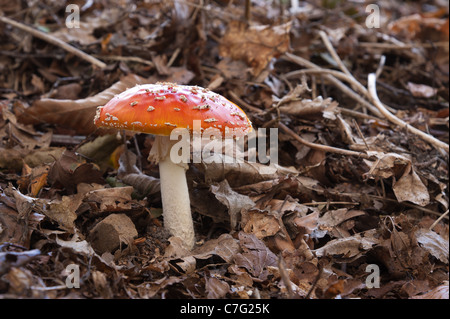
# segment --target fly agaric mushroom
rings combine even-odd
[[[190,205],[189,195],[185,173],[187,163],[175,164],[170,157],[170,150],[174,143],[169,136],[174,128],[188,129],[192,133],[194,120],[201,121],[201,130],[212,128],[224,133],[230,130],[238,130],[244,134],[252,130],[251,123],[244,112],[236,105],[220,95],[198,86],[187,86],[164,82],[154,84],[138,85],[123,92],[112,99],[104,106],[98,107],[94,122],[99,127],[107,127],[147,133],[156,135],[155,142],[149,155],[149,160],[159,161],[159,165],[164,224],[173,236],[180,237],[186,248],[192,249],[195,243],[195,237]]]

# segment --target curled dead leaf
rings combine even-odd
[[[276,26],[248,26],[245,22],[237,21],[231,21],[228,26],[228,30],[222,39],[219,49],[220,55],[226,57],[230,57],[236,60],[242,60],[252,67],[252,72],[254,76],[259,75],[261,71],[265,68],[272,58],[280,55],[289,50],[290,41],[289,32],[292,23],[287,23]]]
[[[345,238],[334,239],[328,242],[320,248],[313,250],[313,251],[317,257],[330,256],[338,257],[342,258],[346,260],[354,260],[358,258],[367,251],[371,249],[375,245],[379,243],[379,240],[373,236],[373,232],[368,231],[364,233],[364,238],[361,233]]]
[[[438,259],[445,264],[449,264],[449,242],[440,236],[440,235],[433,231],[425,228],[419,228],[415,233],[416,238],[418,243],[433,256]]]
[[[248,209],[256,204],[247,196],[240,194],[232,190],[227,180],[225,180],[215,185],[211,185],[211,190],[218,200],[228,208],[228,211],[230,218],[231,229],[236,229],[240,216],[241,211]]]
[[[411,297],[411,299],[449,299],[449,286],[448,281],[444,284],[440,285],[437,287],[424,294]]]
[[[160,192],[160,183],[159,179],[147,175],[143,173],[137,168],[136,163],[137,158],[135,154],[131,152],[127,151],[120,156],[119,160],[118,177],[125,183],[134,187],[139,193],[147,196],[150,195],[156,194]]]
[[[28,124],[47,123],[60,125],[60,126],[73,129],[80,134],[89,134],[96,130],[96,128],[93,122],[97,106],[104,105],[116,95],[137,84],[149,83],[145,79],[133,74],[128,74],[109,88],[93,96],[87,98],[76,100],[39,99],[19,117],[19,121]]]
[[[111,214],[94,226],[89,235],[88,239],[95,251],[101,254],[108,252],[112,252],[116,249],[124,245],[130,246],[133,238],[137,237],[138,234],[134,224],[128,216],[124,214]]]

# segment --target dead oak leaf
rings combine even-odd
[[[430,200],[430,196],[427,188],[413,168],[409,173],[404,175],[397,181],[393,187],[394,194],[399,202],[409,201],[423,207],[429,204]]]
[[[364,237],[360,234],[345,238],[341,238],[330,241],[322,247],[317,249],[313,251],[317,257],[330,256],[338,256],[342,258],[348,259],[355,260],[361,256],[365,252],[371,249],[375,245],[379,243],[379,240],[374,237],[372,231],[368,231],[364,233]]]
[[[275,235],[281,228],[278,219],[272,214],[265,211],[260,211],[256,209],[245,213],[242,220],[242,224],[244,225],[243,229],[246,233],[250,233],[254,234],[257,238],[261,239],[267,237]]]
[[[75,233],[75,225],[74,223],[77,217],[76,211],[82,202],[82,195],[79,194],[71,196],[62,196],[61,200],[56,199],[54,200],[35,198],[22,194],[21,192],[13,187],[9,187],[5,190],[7,195],[13,197],[16,203],[16,208],[19,214],[19,218],[24,219],[28,219],[29,215],[34,211],[46,216],[53,221],[57,223],[59,227],[70,233]]]
[[[131,195],[133,191],[133,187],[129,186],[121,187],[98,189],[93,190],[86,194],[84,201],[89,202],[93,213],[113,212],[120,211],[130,210],[132,207],[132,199]]]
[[[377,158],[375,161],[364,160],[365,162],[370,168],[369,172],[366,173],[365,176],[373,179],[377,177],[385,178],[394,177],[393,188],[394,194],[399,202],[408,201],[421,206],[425,206],[429,204],[430,200],[430,196],[428,190],[414,169],[411,159],[406,156],[394,153],[387,153],[372,151],[367,151],[368,154]],[[396,177],[399,180],[395,181]]]
[[[448,241],[434,231],[425,228],[421,228],[415,232],[415,234],[417,241],[420,245],[422,247],[432,255],[447,265],[449,262],[449,245]]]
[[[443,284],[435,288],[424,294],[411,297],[411,299],[449,299],[449,286],[448,281]]]
[[[211,186],[211,190],[218,200],[228,208],[228,212],[230,217],[230,222],[232,229],[235,229],[237,226],[240,214],[243,209],[245,210],[250,208],[254,206],[255,204],[248,196],[239,194],[232,189],[231,188],[227,180],[223,180],[223,181],[217,184]]]
[[[205,283],[205,287],[207,294],[207,298],[210,299],[217,299],[222,298],[226,296],[226,294],[230,292],[230,287],[228,283],[219,279],[214,277],[209,277],[211,278],[206,278]]]
[[[231,21],[228,27],[228,29],[221,42],[219,48],[220,55],[224,57],[230,57],[235,60],[244,60],[252,69],[252,75],[257,76],[267,65],[271,59],[284,53],[289,50],[290,44],[289,32],[291,27],[291,23],[286,23],[282,25],[274,26],[261,25],[257,26],[249,26],[245,23],[238,21]]]
[[[70,194],[76,192],[76,186],[81,183],[92,183],[103,184],[104,182],[101,172],[91,163],[84,163],[79,160],[74,152],[65,150],[59,159],[53,163],[48,174],[48,181],[50,185],[62,187]]]
[[[243,252],[235,254],[235,264],[240,267],[246,268],[253,277],[252,279],[265,280],[269,274],[268,266],[277,266],[277,256],[267,248],[264,243],[254,235],[241,232],[239,234],[239,239]]]

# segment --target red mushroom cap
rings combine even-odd
[[[174,128],[186,128],[192,131],[194,120],[201,120],[201,129],[214,128],[218,129],[223,133],[233,129],[244,134],[251,132],[252,128],[251,123],[244,112],[235,104],[220,95],[201,87],[181,85],[170,83],[158,83],[154,84],[137,85],[115,96],[104,106],[98,107],[94,122],[96,126],[130,130],[158,135],[169,135]]]

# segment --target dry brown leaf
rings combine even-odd
[[[4,193],[15,198],[16,203],[16,207],[20,217],[27,220],[32,211],[38,211],[55,222],[63,229],[70,233],[75,232],[75,227],[74,222],[77,217],[75,212],[81,203],[81,196],[77,195],[71,197],[67,196],[63,196],[61,200],[38,199],[24,195],[19,191],[12,187],[8,187]]]
[[[100,271],[93,271],[92,273],[92,277],[94,284],[96,292],[100,295],[102,299],[110,299],[114,296],[113,295],[110,283],[108,281],[107,277],[105,273]]]
[[[407,166],[411,165],[411,160],[405,156],[399,154],[393,153],[386,153],[375,151],[367,151],[368,155],[376,157],[377,160],[375,161],[364,160],[370,169],[366,174],[367,177],[372,178],[376,176],[383,178],[388,178],[392,176],[402,176],[402,173]]]
[[[48,183],[54,187],[62,187],[69,194],[76,192],[76,186],[81,183],[91,183],[104,184],[102,174],[93,164],[80,161],[74,152],[66,150],[61,156],[60,158],[53,163],[48,174]]]
[[[424,294],[416,296],[411,297],[411,299],[449,299],[449,285],[447,280],[446,284],[443,284],[435,288]]]
[[[246,233],[250,233],[255,235],[258,239],[262,239],[266,237],[275,235],[281,228],[281,227],[277,218],[271,214],[265,211],[254,210],[250,210],[243,215],[242,221],[243,229]]]
[[[193,256],[197,259],[209,259],[212,255],[216,255],[220,257],[228,263],[232,262],[236,253],[240,251],[240,247],[238,241],[229,234],[225,233],[221,235],[220,234],[219,238],[210,240],[205,242],[202,246],[195,248],[192,252]]]
[[[363,160],[371,168],[365,175],[370,178],[380,177],[383,178],[387,178],[391,177],[398,178],[398,180],[393,182],[393,190],[398,201],[409,201],[421,206],[426,206],[430,201],[430,196],[428,190],[412,166],[411,158],[395,153],[385,153],[374,151],[367,151],[368,154],[377,158],[376,161]]]
[[[25,163],[31,167],[36,167],[41,165],[50,164],[54,162],[60,158],[66,149],[65,147],[48,147],[50,148],[38,149],[33,150],[26,155],[23,160]]]
[[[230,218],[231,229],[236,229],[240,216],[241,211],[248,209],[254,206],[255,204],[248,196],[240,194],[232,190],[227,180],[223,180],[223,181],[217,184],[211,185],[211,191],[221,203],[227,207]]]
[[[133,74],[128,74],[109,88],[93,96],[84,99],[72,100],[42,99],[38,100],[19,117],[20,121],[27,124],[45,123],[56,124],[66,128],[70,128],[75,130],[80,134],[88,134],[93,132],[96,128],[93,121],[97,107],[105,104],[116,95],[137,84],[149,83],[149,81],[143,78]]]
[[[166,291],[166,287],[169,287],[177,283],[182,282],[185,278],[178,276],[171,276],[169,277],[164,277],[160,279],[156,280],[152,282],[145,282],[137,286],[137,289],[139,298],[144,298],[146,299],[153,298],[155,295],[163,293]]]
[[[277,266],[277,258],[275,254],[270,251],[262,241],[258,239],[255,235],[251,234],[247,234],[243,232],[239,232],[239,238],[240,244],[244,252],[235,254],[235,264],[240,267],[246,268],[255,279],[264,280],[266,279],[269,273],[267,267],[270,266]]]
[[[226,79],[234,79],[232,78],[242,79],[242,80],[246,78],[246,69],[249,69],[244,62],[237,60],[239,61],[234,61],[227,57],[223,59],[215,66],[222,72]]]
[[[427,251],[433,256],[438,259],[445,264],[449,264],[449,242],[440,236],[440,235],[433,231],[425,228],[419,228],[415,233],[416,238],[421,247]]]
[[[366,214],[364,211],[356,210],[349,210],[345,208],[340,209],[328,211],[322,215],[319,219],[319,225],[329,227],[334,227],[340,224],[349,219]]]
[[[79,236],[76,234],[69,240],[64,240],[57,237],[56,238],[56,242],[59,246],[72,249],[76,252],[81,254],[85,256],[93,256],[97,254],[95,252],[89,243],[85,240],[80,240]]]
[[[416,13],[408,16],[404,16],[388,24],[389,31],[396,35],[401,35],[406,37],[409,39],[414,39],[422,31],[426,28],[434,29],[440,32],[445,32],[445,29],[441,28],[447,23],[448,19],[440,19],[433,17],[426,17],[420,14]]]
[[[31,150],[37,147],[42,148],[48,148],[51,142],[52,132],[40,133],[42,132],[36,132],[32,127],[24,125],[18,122],[15,115],[6,109],[2,111],[2,118],[6,121],[6,125],[0,129],[0,136],[6,135],[10,137],[11,141],[18,145],[27,150]]]
[[[61,200],[57,200],[45,201],[41,199],[37,200],[35,204],[39,209],[41,213],[45,215],[49,218],[54,221],[63,229],[70,233],[75,232],[75,225],[74,223],[77,217],[76,211],[80,205],[82,201],[81,196],[74,195],[76,196],[63,196]]]
[[[120,156],[119,161],[119,167],[117,175],[123,182],[134,187],[139,193],[147,196],[156,194],[160,192],[160,180],[151,176],[144,174],[137,168],[136,163],[137,158],[135,154],[129,151],[126,151]]]
[[[4,149],[2,148],[0,152],[0,169],[6,169],[14,171],[20,171],[22,168],[23,162],[22,160],[24,155],[24,151],[23,150],[13,149]]]
[[[18,212],[13,209],[8,207],[0,202],[0,242],[4,243],[7,242],[20,245],[28,248],[32,229],[30,229],[30,220],[27,224],[22,222],[18,222],[18,218],[19,216]]]
[[[364,232],[364,238],[361,233],[359,233],[353,236],[345,238],[335,239],[328,242],[322,247],[317,249],[313,251],[317,257],[330,256],[353,260],[359,257],[367,251],[373,248],[371,247],[379,243],[379,242],[373,235],[371,231],[367,231],[369,232]]]
[[[219,49],[220,55],[226,57],[230,57],[235,60],[242,60],[252,67],[252,72],[255,77],[264,69],[273,57],[276,57],[289,50],[290,41],[289,32],[291,27],[291,23],[286,23],[282,25],[274,26],[248,26],[245,22],[235,21],[229,23],[228,29],[221,42]]]
[[[403,176],[394,184],[393,189],[396,197],[399,202],[408,201],[416,204],[420,206],[425,206],[429,204],[430,200],[430,196],[427,188],[417,174],[413,168],[411,171]]]
[[[335,120],[338,112],[338,103],[330,98],[324,99],[320,96],[312,100],[310,99],[299,99],[290,101],[282,104],[279,108],[281,112],[288,114],[297,116],[301,118],[310,116],[314,116],[321,115],[326,119]]]
[[[315,230],[317,229],[318,225],[319,215],[319,211],[315,211],[303,217],[295,217],[293,221],[293,224],[304,234],[310,234]]]
[[[107,188],[92,190],[86,194],[83,200],[88,202],[90,205],[92,214],[93,213],[111,212],[129,210],[132,208],[132,200],[131,195],[133,191],[133,187],[123,187]]]
[[[115,249],[120,248],[124,244],[129,246],[133,238],[137,237],[138,234],[134,224],[128,216],[124,214],[111,214],[95,225],[93,229],[90,232],[88,239],[90,243],[97,253],[102,254],[106,252],[113,252]]]
[[[214,277],[208,277],[210,278],[206,278],[205,287],[207,294],[207,298],[210,299],[216,299],[223,298],[227,295],[226,294],[230,292],[230,288],[229,284],[224,281]]]
[[[259,163],[239,162],[229,158],[225,155],[219,154],[213,154],[217,161],[210,163],[203,162],[199,164],[192,164],[198,169],[203,172],[205,176],[205,180],[212,182],[219,182],[226,179],[233,188],[238,186],[251,184],[288,175],[296,176],[298,172],[295,168],[289,167],[283,167],[276,164],[264,165]]]

